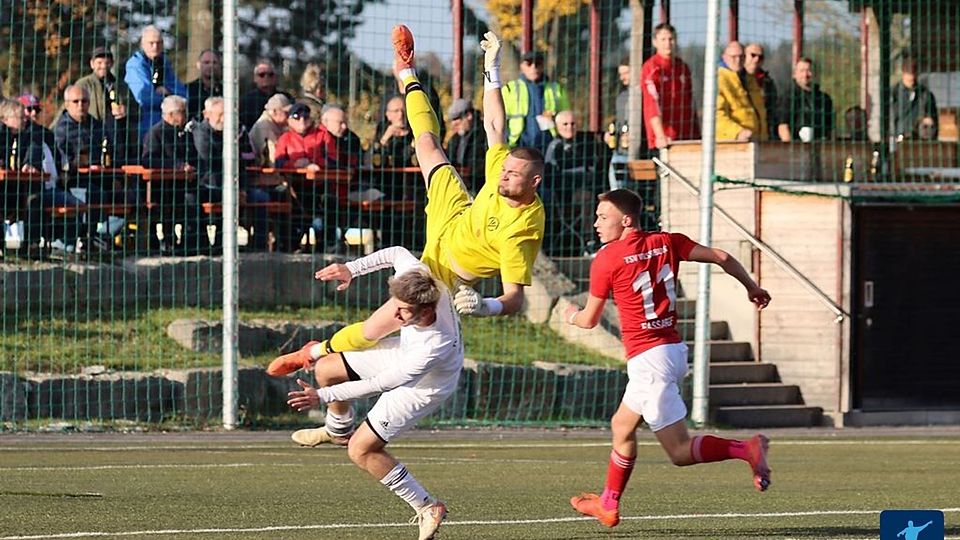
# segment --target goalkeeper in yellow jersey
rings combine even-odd
[[[480,43],[484,53],[484,125],[489,149],[485,158],[485,182],[475,199],[471,198],[461,178],[443,151],[439,134],[439,122],[414,71],[414,39],[407,26],[400,25],[393,28],[392,39],[395,51],[394,72],[404,91],[408,121],[414,135],[418,161],[427,187],[426,242],[421,259],[436,277],[454,293],[454,303],[459,314],[481,316],[518,313],[523,305],[524,287],[531,284],[533,263],[541,248],[545,218],[544,208],[536,190],[541,181],[544,167],[542,154],[536,149],[522,147],[510,150],[505,139],[506,119],[500,88],[500,40],[490,31]],[[400,328],[401,322],[395,318],[396,308],[389,300],[365,321],[348,326],[324,342],[310,342],[298,351],[281,356],[271,363],[267,373],[276,376],[288,374],[309,366],[319,358],[329,353],[366,349]],[[500,273],[504,294],[495,298],[483,298],[470,285],[480,279],[492,277]]]

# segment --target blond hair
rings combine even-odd
[[[416,313],[426,307],[435,307],[440,297],[440,291],[435,279],[426,272],[413,270],[389,279],[388,283],[390,296],[410,305]]]
[[[324,80],[320,66],[315,63],[308,63],[300,79],[300,85],[303,91],[310,94],[315,94],[323,86]]]

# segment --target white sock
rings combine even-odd
[[[396,495],[405,501],[417,512],[426,506],[432,504],[433,500],[430,495],[408,471],[402,463],[398,463],[392,470],[379,481]]]
[[[338,437],[346,437],[352,434],[354,430],[354,410],[351,404],[346,414],[340,415],[334,414],[328,408],[325,419],[325,426],[328,433],[333,436]]]
[[[325,341],[311,346],[309,352],[310,356],[313,361],[316,361],[320,358],[326,355],[326,352],[324,346]]]

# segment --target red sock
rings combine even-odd
[[[727,439],[706,435],[694,437],[691,441],[691,453],[696,463],[704,463],[735,459],[748,460],[747,453],[746,442],[737,440]]]
[[[628,458],[619,454],[615,449],[611,451],[604,491],[601,496],[601,503],[604,509],[610,510],[618,507],[620,497],[625,488],[634,467],[636,458],[632,457]]]

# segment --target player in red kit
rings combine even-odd
[[[730,440],[708,435],[690,437],[685,424],[687,411],[678,386],[687,372],[687,348],[676,329],[676,278],[679,262],[687,261],[717,264],[745,286],[750,301],[762,310],[771,301],[770,295],[755,282],[737,260],[724,251],[703,246],[678,233],[644,232],[639,229],[642,201],[635,192],[619,189],[600,194],[594,226],[603,245],[592,263],[590,273],[590,292],[585,308],[570,307],[565,314],[569,323],[588,330],[598,324],[606,301],[611,292],[620,316],[622,339],[626,350],[628,381],[621,404],[611,420],[613,443],[603,494],[585,493],[570,500],[579,513],[597,518],[604,526],[613,527],[619,523],[619,501],[631,474],[637,454],[636,430],[645,420],[675,466],[681,466],[740,458],[750,464],[756,489],[764,491],[770,486],[770,472],[766,460],[768,439],[760,434],[747,441]]]
[[[649,149],[667,148],[673,140],[692,140],[701,138],[693,101],[693,83],[689,67],[675,54],[676,42],[676,31],[671,25],[664,23],[655,27],[653,44],[656,51],[642,66],[640,83],[643,96],[643,114]]]

